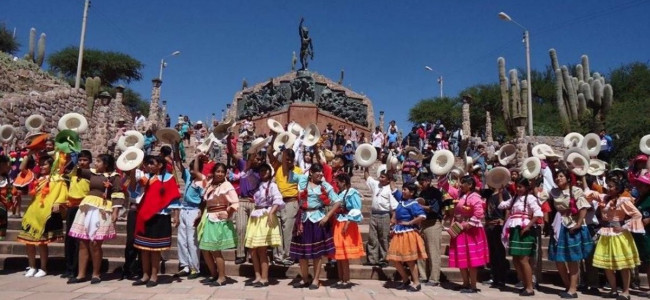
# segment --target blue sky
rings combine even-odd
[[[592,70],[604,72],[633,61],[649,62],[650,24],[647,20],[650,1],[632,0],[608,1],[427,1],[359,1],[339,0],[317,1],[161,1],[93,0],[89,14],[85,47],[124,52],[144,62],[144,80],[130,85],[146,98],[150,98],[151,80],[158,76],[160,59],[176,50],[182,51],[181,55],[169,58],[163,77],[162,98],[167,101],[171,115],[187,114],[194,120],[207,118],[214,112],[218,117],[240,87],[243,77],[252,85],[289,71],[292,51],[299,51],[297,28],[300,17],[304,16],[314,41],[315,57],[309,68],[337,81],[341,69],[345,69],[345,85],[365,94],[373,101],[375,111],[385,110],[387,119],[395,119],[402,128],[407,127],[408,109],[420,99],[440,95],[436,77],[443,74],[445,95],[456,96],[462,89],[475,84],[496,82],[498,78],[496,59],[500,56],[506,57],[507,68],[525,67],[525,55],[521,29],[514,24],[500,20],[496,15],[502,10],[530,30],[532,68],[541,69],[549,64],[548,49],[556,47],[561,64],[577,64],[581,54],[589,54]],[[21,58],[27,49],[30,26],[47,34],[47,53],[78,44],[84,0],[3,0],[0,4],[0,21],[15,29],[22,45]],[[424,65],[429,65],[440,73],[426,72]]]

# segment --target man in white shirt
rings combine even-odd
[[[371,177],[367,168],[364,171],[364,178],[367,184],[372,191],[373,195],[372,202],[372,208],[369,227],[369,232],[367,248],[367,254],[368,262],[364,265],[370,265],[384,267],[388,266],[386,258],[389,243],[390,225],[391,215],[398,204],[392,193],[389,176],[384,170],[380,175],[378,180]]]
[[[136,116],[134,120],[134,126],[135,130],[140,130],[144,124],[146,120],[146,118],[142,115],[140,111],[138,111],[137,113],[136,111]]]

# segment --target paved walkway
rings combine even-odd
[[[131,286],[131,281],[108,280],[96,285],[91,285],[87,282],[73,285],[66,284],[65,280],[55,276],[47,276],[43,278],[25,278],[20,272],[0,275],[0,299],[6,300],[13,299],[36,299],[40,300],[75,299],[154,299],[159,300],[172,299],[176,300],[215,299],[223,300],[232,299],[279,299],[283,300],[314,299],[385,300],[410,299],[408,300],[425,299],[512,299],[519,298],[512,287],[507,291],[499,291],[481,285],[482,293],[469,295],[456,292],[450,289],[439,287],[423,287],[422,291],[417,293],[410,293],[384,287],[387,282],[372,280],[356,280],[357,285],[350,290],[340,290],[321,286],[320,290],[294,289],[289,285],[292,280],[286,279],[280,280],[265,288],[244,287],[245,278],[233,277],[234,283],[220,288],[203,286],[196,280],[188,280],[176,281],[169,276],[161,276],[160,280],[164,282],[153,288]],[[555,286],[543,286],[532,299],[559,299],[557,294],[562,288]],[[603,299],[598,297],[584,295],[580,294],[579,299]]]

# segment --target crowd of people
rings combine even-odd
[[[584,293],[601,294],[597,271],[602,269],[608,282],[608,298],[629,299],[634,271],[649,272],[650,238],[645,229],[650,222],[650,177],[647,154],[638,154],[627,169],[577,171],[575,156],[560,156],[551,149],[530,153],[540,164],[535,172],[526,163],[514,165],[498,155],[489,155],[484,144],[475,144],[461,154],[460,141],[464,139],[460,130],[449,131],[439,122],[417,125],[401,141],[394,120],[384,134],[379,126],[368,138],[356,128],[326,126],[315,143],[307,143],[304,130],[296,132],[296,140],[278,141],[283,131],[292,132],[292,124],[265,134],[257,134],[253,121],[243,121],[237,133],[229,123],[222,140],[210,145],[209,150],[196,153],[191,161],[185,150],[189,144],[200,145],[220,124],[206,129],[200,121],[193,125],[183,116],[177,123],[178,140],[157,140],[155,132],[145,130],[144,157],[136,168],[120,170],[114,154],[95,155],[66,139],[53,138],[48,134],[37,134],[4,150],[0,158],[0,232],[6,231],[8,211],[22,219],[22,228],[17,240],[27,245],[28,266],[25,277],[48,276],[48,244],[64,239],[67,283],[72,284],[87,281],[87,268],[92,267],[90,283],[101,284],[102,243],[116,237],[116,223],[122,210],[127,212],[124,277],[133,280],[133,286],[157,286],[161,254],[172,247],[172,228],[177,228],[177,245],[180,267],[175,276],[195,279],[201,276],[201,257],[208,269],[202,283],[216,287],[228,284],[223,250],[235,249],[235,263],[242,264],[251,259],[255,275],[245,284],[261,288],[269,285],[269,265],[300,265],[300,279],[292,285],[297,288],[319,289],[323,262],[336,265],[339,279],[332,288],[351,289],[350,261],[366,257],[366,265],[383,268],[392,263],[401,277],[397,289],[418,292],[424,285],[439,286],[443,230],[449,234],[449,267],[458,268],[462,276],[461,293],[478,293],[478,269],[490,266],[492,288],[505,287],[510,266],[506,256],[511,255],[521,296],[532,296],[542,267],[542,236],[549,237],[548,260],[554,261],[565,288],[560,297],[575,298],[580,287]],[[363,179],[372,193],[368,240],[363,242],[359,226],[363,218],[363,195],[352,186],[353,168],[363,168]],[[366,143],[375,148],[380,167],[375,174],[360,164],[355,150]],[[454,167],[440,172],[441,165],[431,157],[445,151],[468,158],[462,168]],[[21,197],[30,194],[33,200],[21,217]],[[573,148],[566,150],[589,160],[597,159]],[[504,168],[509,176],[503,182],[495,179]],[[40,265],[35,264],[37,251],[40,257]]]

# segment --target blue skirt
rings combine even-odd
[[[318,223],[314,223],[308,220],[302,223],[303,229],[302,234],[293,236],[290,247],[290,258],[296,261],[300,259],[312,259],[321,258],[324,256],[333,255],[335,251],[334,241],[331,232],[330,223],[324,226],[320,226]]]
[[[592,255],[594,248],[594,244],[587,226],[582,226],[580,230],[574,233],[570,233],[566,227],[562,226],[561,227],[557,242],[555,239],[554,235],[551,236],[548,249],[548,258],[550,261],[561,262],[576,262],[587,258]]]

